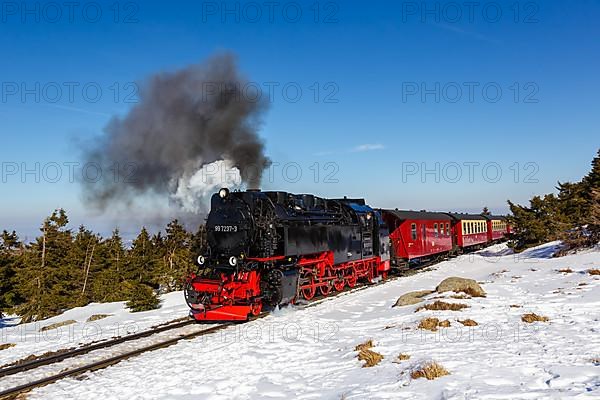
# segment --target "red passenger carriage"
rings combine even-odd
[[[452,228],[456,246],[460,249],[467,249],[469,250],[482,247],[488,242],[488,229],[487,220],[483,215],[455,213],[448,213],[452,218],[453,223]]]
[[[452,218],[448,214],[435,212],[396,210],[381,210],[383,218],[389,229],[392,258],[392,264],[397,267],[404,267],[411,261],[422,261],[434,256],[438,257],[449,253],[453,247],[453,243],[451,231]]]
[[[506,220],[506,217],[502,216],[486,215],[485,218],[487,219],[488,241],[491,242],[497,242],[503,240],[510,232],[510,227]]]

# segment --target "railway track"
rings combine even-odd
[[[116,355],[88,364],[62,370],[58,373],[50,375],[10,388],[0,391],[0,399],[13,399],[20,394],[57,381],[64,378],[76,376],[86,372],[93,371],[107,367],[129,358],[151,351],[170,346],[182,340],[186,340],[215,332],[228,326],[228,324],[223,324],[180,335]],[[190,325],[196,323],[192,319],[150,329],[142,332],[107,341],[86,346],[54,355],[14,365],[0,369],[0,377],[4,377],[50,365],[98,350],[111,348],[119,344],[144,338],[160,333]]]
[[[41,366],[59,362],[73,357],[85,354],[89,352],[114,346],[129,341],[135,340],[166,331],[182,327],[194,323],[194,321],[186,318],[186,320],[160,326],[137,333],[97,343],[82,346],[76,349],[66,351],[50,356],[23,362],[18,362],[0,369],[0,378],[37,368]]]

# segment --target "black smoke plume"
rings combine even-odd
[[[180,178],[192,175],[204,165],[225,159],[238,169],[245,184],[250,188],[258,187],[262,173],[270,162],[264,153],[264,146],[257,133],[267,103],[254,94],[247,93],[247,83],[238,70],[234,57],[230,53],[213,57],[203,64],[193,65],[177,71],[160,73],[152,76],[140,85],[139,102],[123,117],[113,117],[104,129],[103,135],[84,148],[85,165],[99,166],[103,170],[102,178],[97,181],[95,168],[83,182],[85,200],[100,209],[104,209],[116,203],[127,204],[140,195],[148,194],[171,195],[176,189]]]

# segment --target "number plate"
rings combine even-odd
[[[215,232],[238,232],[238,226],[230,225],[215,225],[215,229],[214,227]]]

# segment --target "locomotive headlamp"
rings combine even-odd
[[[200,265],[204,265],[205,261],[205,257],[201,255],[197,257],[197,263]]]
[[[232,267],[233,266],[237,265],[238,260],[237,259],[235,256],[231,256],[229,259],[229,263]]]
[[[219,196],[222,198],[226,198],[228,196],[229,192],[230,191],[226,188],[221,188],[219,191]]]

